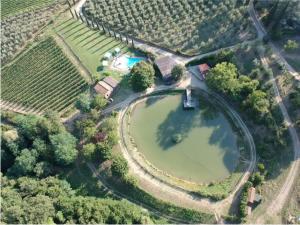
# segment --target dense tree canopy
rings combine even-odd
[[[28,224],[29,223],[34,224],[57,223],[55,224],[71,223],[75,224],[106,223],[132,224],[139,223],[152,222],[147,213],[143,212],[137,207],[126,201],[118,201],[107,199],[101,199],[90,197],[77,196],[66,181],[51,177],[44,179],[38,180],[26,177],[22,177],[13,181],[3,176],[2,181],[1,195],[2,199],[2,211],[1,220],[5,223],[11,224],[16,223]]]
[[[153,67],[152,64],[148,63],[144,61],[142,61],[134,65],[131,71],[131,81],[132,87],[134,91],[143,91],[150,87],[154,82],[154,76],[155,72]]]
[[[266,97],[267,97],[266,93],[260,90],[256,90],[248,96],[248,98],[244,101],[244,105],[247,107],[251,107],[249,108],[257,115],[263,115],[269,112],[270,103]]]
[[[66,132],[50,136],[50,139],[54,152],[55,159],[58,164],[63,165],[67,165],[73,163],[77,156],[76,142],[76,138],[74,137],[70,134]]]

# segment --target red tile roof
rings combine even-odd
[[[201,73],[207,73],[210,69],[209,65],[207,64],[202,64],[198,65],[198,67]]]

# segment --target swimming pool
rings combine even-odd
[[[139,57],[126,57],[127,59],[127,67],[131,69],[135,64],[146,59]]]
[[[113,67],[119,70],[126,71],[130,70],[135,64],[141,61],[146,60],[146,58],[140,57],[131,57],[127,55],[123,55],[121,56],[116,58],[113,62]]]

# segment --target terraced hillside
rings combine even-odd
[[[252,39],[256,36],[255,31],[247,11],[247,3],[243,0],[226,0],[222,1],[218,0],[151,0],[88,0],[85,6],[85,11],[87,15],[107,27],[156,44],[177,51],[190,55],[202,53],[235,44],[242,41]]]
[[[26,108],[32,109],[36,111],[44,111],[50,109],[57,111],[61,111],[72,104],[76,98],[82,91],[86,89],[88,85],[71,62],[67,59],[60,48],[58,47],[53,39],[49,37],[31,49],[16,60],[13,64],[3,68],[1,78],[1,100],[7,102],[16,104]]]

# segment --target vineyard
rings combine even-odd
[[[3,68],[1,78],[1,90],[2,88],[1,98],[2,102],[8,102],[12,104],[16,104],[22,107],[35,110],[35,112],[41,112],[49,109],[54,110],[59,112],[74,103],[76,97],[88,87],[87,83],[81,76],[74,66],[64,55],[61,49],[56,44],[52,38],[47,38],[18,58],[14,64]]]
[[[226,0],[222,1],[218,0],[200,0],[198,1],[190,0],[93,0],[88,0],[85,6],[85,12],[87,16],[104,25],[118,31],[159,45],[164,47],[190,55],[202,53],[214,50],[223,47],[230,46],[242,41],[255,38],[256,34],[249,15],[248,16],[246,1],[242,0]]]

